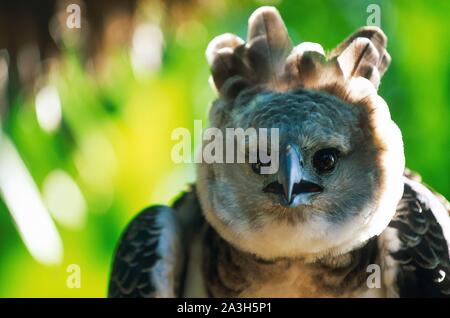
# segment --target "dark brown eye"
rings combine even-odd
[[[322,149],[318,151],[314,154],[312,162],[314,167],[317,171],[319,173],[323,173],[332,171],[335,167],[336,163],[337,163],[339,151],[337,149],[333,148],[325,148],[327,149]]]
[[[258,160],[256,163],[252,163],[252,165],[251,166],[253,171],[257,174],[261,174],[261,167],[266,166],[270,166],[271,162],[270,161],[267,163],[262,163],[262,162]]]

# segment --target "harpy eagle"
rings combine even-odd
[[[406,170],[401,132],[391,118],[387,104],[377,93],[381,78],[390,63],[385,34],[378,27],[362,27],[327,54],[319,44],[306,42],[293,47],[278,11],[271,7],[261,7],[250,16],[247,42],[232,34],[224,34],[212,40],[206,52],[218,98],[210,108],[210,125],[223,131],[230,127],[279,128],[279,170],[272,174],[263,174],[260,169],[269,163],[259,160],[252,163],[198,163],[196,183],[171,206],[152,206],[139,213],[130,223],[122,235],[115,255],[110,278],[109,297],[428,297],[445,297],[450,295],[450,269],[449,246],[450,234],[449,203],[442,197],[423,185],[416,175]],[[379,269],[379,282],[368,283],[372,268]]]

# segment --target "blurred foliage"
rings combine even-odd
[[[203,53],[210,39],[221,33],[232,32],[245,38],[248,17],[259,5],[274,4],[280,10],[294,42],[315,41],[330,49],[357,28],[366,24],[368,4],[380,4],[382,27],[389,39],[388,49],[393,61],[381,84],[381,94],[389,104],[393,117],[403,132],[408,167],[422,174],[424,181],[446,196],[450,198],[450,133],[448,128],[450,89],[450,38],[449,33],[450,3],[445,1],[249,1],[213,1],[212,3],[193,1],[187,15],[176,21],[180,14],[167,14],[163,8],[158,13],[164,38],[164,49],[160,68],[147,76],[136,76],[130,61],[129,47],[123,46],[104,52],[100,58],[105,65],[100,72],[88,72],[77,51],[68,47],[64,49],[56,70],[50,72],[48,79],[59,91],[63,113],[62,123],[57,131],[49,133],[42,130],[37,121],[33,95],[19,94],[11,102],[11,110],[3,128],[12,139],[38,186],[42,187],[46,176],[55,169],[65,170],[78,185],[87,202],[88,212],[83,228],[74,230],[57,223],[64,245],[64,260],[60,266],[47,267],[36,262],[26,250],[16,230],[6,207],[0,201],[0,297],[104,297],[106,293],[111,260],[116,243],[127,222],[141,209],[150,204],[171,202],[186,185],[195,180],[193,166],[173,165],[170,155],[172,145],[171,132],[175,127],[186,127],[192,130],[194,118],[206,121],[208,105],[215,97],[208,84],[209,71]],[[71,289],[66,286],[68,264],[79,264],[81,269],[81,289]]]

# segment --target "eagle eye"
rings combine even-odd
[[[312,163],[314,167],[318,173],[324,173],[332,171],[335,167],[338,159],[339,152],[337,149],[333,148],[326,148],[318,151],[314,154],[312,161]]]

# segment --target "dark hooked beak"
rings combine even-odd
[[[278,181],[272,182],[264,188],[264,192],[278,193],[283,195],[287,205],[291,205],[296,195],[303,193],[314,193],[323,191],[323,188],[319,185],[304,178],[304,167],[303,159],[300,152],[296,146],[292,144],[288,144],[280,154],[278,177]]]

